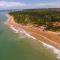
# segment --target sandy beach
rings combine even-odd
[[[28,32],[30,32],[30,35],[34,36],[34,37],[38,39],[36,40],[40,40],[47,43],[52,45],[59,49],[60,49],[60,35],[59,37],[58,32],[47,31],[43,31],[42,29],[29,24],[30,25],[25,25],[19,24],[14,21],[13,17],[8,15],[8,19],[7,22],[8,26],[12,26],[16,28],[17,29],[21,28],[27,31]],[[60,33],[60,32],[59,31],[59,33]]]

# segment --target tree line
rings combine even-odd
[[[46,29],[53,28],[52,23],[55,22],[60,22],[60,11],[56,11],[48,9],[30,9],[28,10],[24,10],[20,11],[10,12],[9,14],[13,16],[15,21],[18,23],[27,24],[31,24],[39,26],[44,26],[48,28]],[[59,26],[58,28],[60,28]]]

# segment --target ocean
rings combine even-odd
[[[8,18],[6,16],[7,12],[0,12],[0,60],[60,60],[60,59],[57,58],[57,55],[59,55],[54,53],[54,52],[55,51],[49,48],[46,48],[49,46],[44,46],[47,44],[41,43],[37,40],[30,38],[23,33],[17,33],[14,31],[8,26],[6,25],[8,24],[5,24]]]

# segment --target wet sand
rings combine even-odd
[[[21,28],[28,32],[30,32],[28,33],[36,38],[38,39],[36,40],[40,40],[47,43],[47,44],[51,44],[51,45],[55,46],[55,47],[60,49],[60,35],[59,37],[58,32],[47,31],[43,31],[41,28],[33,26],[34,25],[28,24],[30,25],[25,25],[19,24],[14,21],[13,17],[8,15],[8,19],[7,22],[8,26],[12,26],[16,28],[17,29]],[[59,33],[60,33],[60,32],[59,31]]]

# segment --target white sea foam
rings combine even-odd
[[[16,29],[12,26],[9,28],[11,28],[17,33],[22,33],[29,37],[30,38],[32,38],[38,41],[43,44],[43,46],[47,48],[55,53],[58,59],[60,59],[60,50],[51,45],[45,43],[41,41],[36,39],[36,38],[32,36],[27,32],[23,29]]]
[[[39,42],[40,42],[47,48],[55,53],[58,59],[60,59],[60,50],[51,45],[45,43],[39,40]]]
[[[19,31],[12,26],[10,26],[11,29],[15,31],[15,33],[19,33],[17,32]]]
[[[22,29],[24,31],[22,31],[24,34],[30,38],[36,39],[36,38],[32,36],[24,30]]]
[[[10,28],[16,32],[14,33],[23,33],[24,34],[30,38],[36,39],[36,38],[27,33],[24,29],[20,28],[18,29],[14,28],[11,24]]]
[[[7,24],[7,22],[4,22],[4,24]]]

